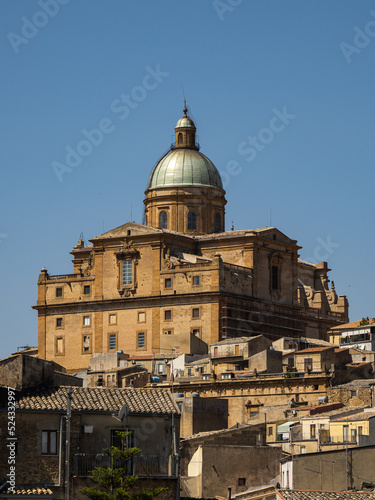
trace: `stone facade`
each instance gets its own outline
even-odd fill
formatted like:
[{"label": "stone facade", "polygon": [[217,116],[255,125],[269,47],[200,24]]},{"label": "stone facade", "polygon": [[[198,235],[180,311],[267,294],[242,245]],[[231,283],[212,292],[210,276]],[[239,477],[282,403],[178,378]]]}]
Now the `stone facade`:
[{"label": "stone facade", "polygon": [[[163,498],[170,498],[170,491],[176,491],[177,478],[175,454],[179,440],[180,414],[170,393],[162,390],[112,389],[87,389],[78,387],[73,389],[72,400],[72,415],[70,421],[70,486],[73,491],[72,498],[86,498],[78,494],[79,487],[87,481],[93,467],[111,467],[110,461],[102,449],[120,445],[115,431],[131,430],[127,445],[141,448],[142,454],[133,460],[132,471],[140,477],[145,476],[145,483],[140,482],[141,488],[151,483],[159,485],[169,483],[170,490]],[[25,488],[43,486],[51,489],[55,499],[65,499],[64,492],[65,473],[66,409],[67,393],[66,388],[33,389],[16,395],[16,433],[18,445],[16,456],[16,488]],[[7,442],[4,438],[7,434],[8,414],[0,399],[0,478],[3,485],[9,471]],[[122,422],[117,416],[124,403],[128,404],[129,412]]]},{"label": "stone facade", "polygon": [[250,487],[268,484],[279,475],[279,462],[282,456],[282,449],[264,446],[265,438],[265,429],[263,425],[245,427],[200,435],[181,441],[181,498],[214,498],[218,496],[226,498],[229,486],[233,495],[246,490]]},{"label": "stone facade", "polygon": [[[199,152],[195,142],[195,125],[185,115],[176,128],[176,145],[155,167],[151,174],[145,201],[147,225],[127,223],[92,239],[89,245],[80,240],[72,252],[74,268],[71,275],[51,275],[43,268],[38,279],[38,300],[35,308],[38,312],[39,357],[57,362],[71,372],[87,369],[92,354],[122,350],[130,355],[175,352],[205,353],[209,345],[226,338],[265,334],[273,340],[284,336],[325,338],[328,329],[348,320],[348,304],[345,296],[338,297],[333,286],[329,289],[328,266],[324,262],[314,265],[298,260],[298,253],[301,247],[293,240],[275,228],[231,231],[225,232],[224,219],[225,194],[219,173],[210,160]],[[193,343],[191,336],[200,340]]]},{"label": "stone facade", "polygon": [[300,377],[277,376],[267,375],[240,379],[201,381],[194,382],[194,378],[187,382],[181,382],[175,381],[173,388],[174,392],[189,397],[193,394],[199,394],[201,398],[213,398],[224,399],[228,401],[228,428],[237,424],[253,424],[263,422],[267,420],[285,418],[285,414],[293,412],[296,402],[310,405],[318,403],[318,398],[326,396],[331,377],[323,374]]}]

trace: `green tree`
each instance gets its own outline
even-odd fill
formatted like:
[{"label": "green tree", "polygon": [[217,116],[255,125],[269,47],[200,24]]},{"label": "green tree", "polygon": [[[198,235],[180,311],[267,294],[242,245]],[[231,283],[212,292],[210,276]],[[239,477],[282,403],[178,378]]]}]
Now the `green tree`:
[{"label": "green tree", "polygon": [[[117,431],[117,435],[121,437],[121,449],[117,447],[112,446],[103,450],[111,459],[111,467],[98,467],[91,471],[91,479],[100,485],[103,489],[98,489],[91,487],[80,489],[81,493],[93,500],[151,500],[168,488],[163,487],[155,488],[148,490],[142,490],[138,492],[130,492],[137,482],[139,477],[127,474],[127,462],[142,451],[138,448],[125,448],[124,444],[126,436],[131,432],[125,432]],[[121,467],[115,467],[115,463],[120,463]]]}]

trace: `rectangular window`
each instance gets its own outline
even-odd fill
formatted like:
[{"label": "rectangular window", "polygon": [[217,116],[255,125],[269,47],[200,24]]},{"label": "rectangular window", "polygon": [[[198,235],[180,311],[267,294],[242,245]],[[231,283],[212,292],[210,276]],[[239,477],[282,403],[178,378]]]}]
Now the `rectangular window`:
[{"label": "rectangular window", "polygon": [[56,338],[56,347],[55,345],[56,354],[64,354],[64,341],[63,337],[60,337]]},{"label": "rectangular window", "polygon": [[63,288],[61,287],[57,287],[56,290],[56,297],[62,297],[63,295]]},{"label": "rectangular window", "polygon": [[249,416],[250,418],[255,417],[259,415],[259,407],[250,407],[249,412]]},{"label": "rectangular window", "polygon": [[117,323],[117,314],[109,314],[109,324],[112,325],[116,325]]},{"label": "rectangular window", "polygon": [[300,449],[301,454],[306,454],[306,446],[302,445],[301,446],[301,451]]},{"label": "rectangular window", "polygon": [[90,316],[83,316],[83,326],[90,326]]},{"label": "rectangular window", "polygon": [[112,350],[116,350],[117,346],[117,335],[115,334],[110,334],[109,337],[109,349]]},{"label": "rectangular window", "polygon": [[190,368],[188,368],[188,376],[191,376],[192,374],[192,369]]},{"label": "rectangular window", "polygon": [[84,288],[84,295],[90,295],[91,291],[91,289],[90,285],[85,285]]},{"label": "rectangular window", "polygon": [[362,426],[358,426],[358,436],[362,436],[363,428]]},{"label": "rectangular window", "polygon": [[145,332],[138,332],[138,341],[137,343],[138,349],[144,349],[145,347]]},{"label": "rectangular window", "polygon": [[200,277],[198,276],[193,276],[193,286],[199,286],[200,282]]},{"label": "rectangular window", "polygon": [[90,352],[91,349],[90,336],[85,335],[84,337],[83,335],[83,352]]},{"label": "rectangular window", "polygon": [[351,390],[351,397],[356,397],[357,395],[357,391],[355,390]]},{"label": "rectangular window", "polygon": [[223,373],[222,375],[222,379],[230,379],[232,378],[231,373]]},{"label": "rectangular window", "polygon": [[272,266],[272,290],[278,290],[279,288],[279,270],[278,266]]},{"label": "rectangular window", "polygon": [[310,427],[310,439],[315,439],[316,437],[316,426],[315,424],[311,424]]},{"label": "rectangular window", "polygon": [[235,345],[235,356],[239,356],[240,354],[239,349],[239,345]]},{"label": "rectangular window", "polygon": [[245,486],[246,484],[246,478],[238,478],[237,483],[238,481],[238,486]]},{"label": "rectangular window", "polygon": [[62,328],[63,326],[63,318],[59,317],[60,318],[56,318],[56,328]]},{"label": "rectangular window", "polygon": [[158,374],[164,374],[164,364],[162,363],[158,363]]},{"label": "rectangular window", "polygon": [[133,281],[133,264],[132,260],[124,260],[122,264],[122,284],[125,285],[131,285]]},{"label": "rectangular window", "polygon": [[268,436],[272,436],[273,434],[273,429],[274,428],[270,427],[268,429]]},{"label": "rectangular window", "polygon": [[200,317],[200,313],[199,308],[193,308],[192,311],[192,316],[195,320],[196,319]]},{"label": "rectangular window", "polygon": [[57,431],[42,431],[42,454],[52,455],[56,455],[57,453]]},{"label": "rectangular window", "polygon": [[167,335],[171,335],[172,334],[172,330],[164,330],[164,334]]},{"label": "rectangular window", "polygon": [[167,320],[171,320],[172,318],[172,311],[170,310],[165,310],[164,313],[164,318],[167,322]]},{"label": "rectangular window", "polygon": [[172,279],[170,278],[166,278],[165,281],[165,288],[171,288],[172,286]]},{"label": "rectangular window", "polygon": [[351,429],[351,442],[355,443],[357,439],[357,432],[355,428],[353,429]]},{"label": "rectangular window", "polygon": [[102,374],[98,374],[97,386],[99,387],[103,386],[103,376]]},{"label": "rectangular window", "polygon": [[197,337],[199,337],[200,333],[200,329],[198,328],[196,329],[192,329],[192,334]]},{"label": "rectangular window", "polygon": [[146,320],[146,313],[144,312],[138,312],[138,322],[145,322]]}]

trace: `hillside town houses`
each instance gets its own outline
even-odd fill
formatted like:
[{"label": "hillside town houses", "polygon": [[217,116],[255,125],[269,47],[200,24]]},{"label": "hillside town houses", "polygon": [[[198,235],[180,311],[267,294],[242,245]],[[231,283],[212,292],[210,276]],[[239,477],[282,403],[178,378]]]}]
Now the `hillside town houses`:
[{"label": "hillside town houses", "polygon": [[[196,128],[186,106],[175,128],[175,143],[151,170],[145,195],[143,224],[128,222],[86,242],[81,238],[73,249],[73,274],[54,275],[42,268],[38,280],[38,298],[34,307],[38,315],[38,347],[21,349],[0,361],[0,498],[84,499],[81,489],[92,484],[92,469],[112,466],[103,449],[120,445],[118,430],[126,433],[126,446],[142,450],[129,463],[125,474],[139,476],[138,489],[166,486],[159,499],[308,499],[375,498],[375,375],[375,320],[367,318],[350,323],[347,297],[337,294],[327,262],[313,264],[300,260],[298,242],[273,227],[244,230],[225,229],[225,193],[220,175],[213,162],[202,153],[196,139]],[[8,437],[9,390],[15,415],[15,438]],[[9,442],[14,443],[15,485],[9,478]]]}]

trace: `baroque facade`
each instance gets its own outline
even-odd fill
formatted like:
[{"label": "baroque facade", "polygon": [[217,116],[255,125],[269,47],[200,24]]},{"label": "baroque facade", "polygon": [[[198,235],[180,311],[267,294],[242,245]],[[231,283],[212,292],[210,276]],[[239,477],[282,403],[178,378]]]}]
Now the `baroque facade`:
[{"label": "baroque facade", "polygon": [[220,175],[213,162],[200,152],[195,136],[196,128],[184,107],[184,114],[175,127],[176,140],[168,152],[152,169],[145,195],[145,225],[129,222],[92,239],[87,246],[81,239],[72,251],[74,268],[73,273],[66,275],[50,275],[44,268],[40,273],[38,283],[38,339],[39,357],[57,362],[71,372],[87,368],[93,353],[123,351],[132,355],[208,351],[209,345],[227,338],[264,334],[273,340],[280,337],[305,337],[326,338],[327,330],[348,320],[348,304],[345,296],[338,297],[333,285],[329,287],[327,263],[312,264],[299,260],[297,241],[290,238],[274,227],[247,230],[225,231],[225,193]]}]

